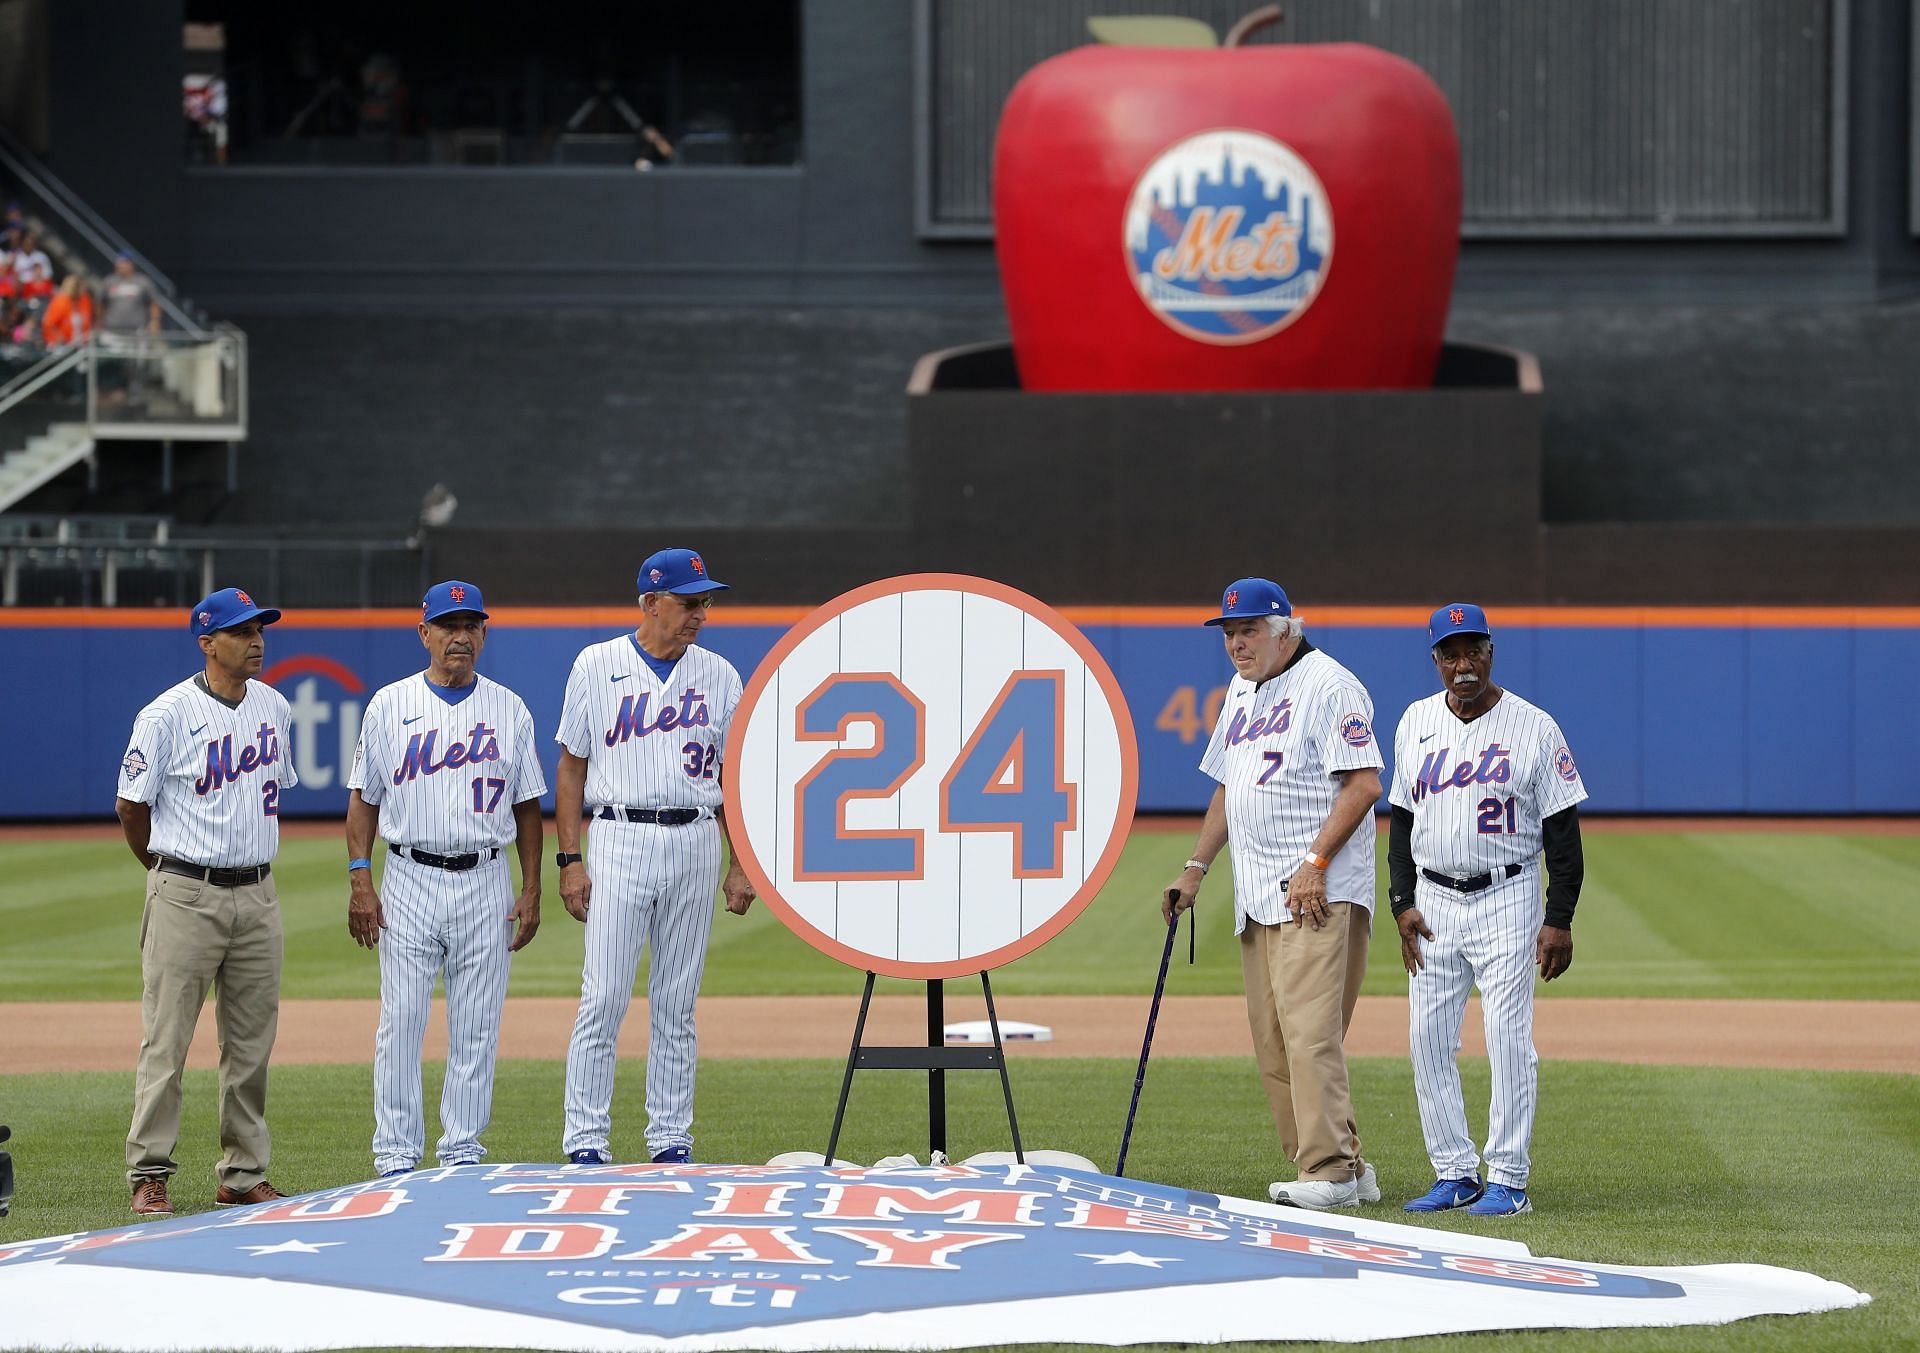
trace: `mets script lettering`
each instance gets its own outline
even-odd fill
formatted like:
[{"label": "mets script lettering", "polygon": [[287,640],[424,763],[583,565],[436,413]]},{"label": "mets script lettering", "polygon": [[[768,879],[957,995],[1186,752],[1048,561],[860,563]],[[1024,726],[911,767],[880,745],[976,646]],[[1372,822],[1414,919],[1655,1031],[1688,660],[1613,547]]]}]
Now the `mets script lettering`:
[{"label": "mets script lettering", "polygon": [[684,691],[677,707],[669,702],[663,702],[656,718],[650,722],[648,712],[652,692],[624,697],[614,723],[604,736],[604,745],[611,748],[632,738],[644,737],[656,731],[664,732],[681,727],[705,727],[710,725],[710,715],[704,694],[691,687]]},{"label": "mets script lettering", "polygon": [[280,749],[277,731],[272,723],[263,723],[258,730],[258,743],[244,745],[236,762],[230,733],[217,741],[208,741],[205,774],[195,782],[195,794],[202,796],[217,792],[227,784],[256,769],[273,764],[279,759]]},{"label": "mets script lettering", "polygon": [[1291,700],[1285,699],[1264,715],[1249,720],[1245,710],[1236,711],[1229,725],[1226,742],[1229,747],[1287,731],[1291,723]]},{"label": "mets script lettering", "polygon": [[444,756],[436,761],[436,745],[439,729],[413,734],[402,764],[393,774],[392,783],[397,786],[423,775],[431,775],[446,769],[454,769],[464,765],[502,759],[496,731],[481,722],[474,725],[465,742],[455,741],[448,744]]},{"label": "mets script lettering", "polygon": [[1451,787],[1507,783],[1512,779],[1511,750],[1495,743],[1482,750],[1477,767],[1472,761],[1459,761],[1448,773],[1447,762],[1451,755],[1451,747],[1443,747],[1427,755],[1412,788],[1412,797],[1417,804],[1430,792],[1438,792]]}]

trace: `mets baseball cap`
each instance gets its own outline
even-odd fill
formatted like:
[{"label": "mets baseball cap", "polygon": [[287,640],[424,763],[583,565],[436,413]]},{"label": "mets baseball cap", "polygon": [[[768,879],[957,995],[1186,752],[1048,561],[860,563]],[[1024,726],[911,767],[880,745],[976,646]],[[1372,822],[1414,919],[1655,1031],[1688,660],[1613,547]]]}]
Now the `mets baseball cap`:
[{"label": "mets baseball cap", "polygon": [[1470,603],[1456,602],[1441,606],[1431,616],[1428,627],[1430,647],[1453,634],[1466,634],[1492,637],[1482,607]]},{"label": "mets baseball cap", "polygon": [[1203,623],[1212,626],[1222,625],[1230,620],[1272,615],[1292,615],[1289,598],[1278,584],[1263,578],[1243,578],[1230,584],[1223,593],[1221,614]]},{"label": "mets baseball cap", "polygon": [[484,600],[480,589],[473,584],[457,580],[450,580],[433,585],[423,598],[422,621],[428,622],[453,613],[473,613],[484,619],[490,618],[484,607]]},{"label": "mets baseball cap", "polygon": [[708,575],[705,563],[696,551],[680,548],[667,548],[654,553],[642,565],[635,581],[640,593],[665,592],[681,595],[691,595],[727,589],[727,585],[714,580]]},{"label": "mets baseball cap", "polygon": [[276,609],[258,607],[246,591],[236,588],[228,588],[215,591],[196,605],[190,614],[189,622],[190,632],[196,637],[241,625],[258,617],[264,626],[278,621],[283,613]]}]

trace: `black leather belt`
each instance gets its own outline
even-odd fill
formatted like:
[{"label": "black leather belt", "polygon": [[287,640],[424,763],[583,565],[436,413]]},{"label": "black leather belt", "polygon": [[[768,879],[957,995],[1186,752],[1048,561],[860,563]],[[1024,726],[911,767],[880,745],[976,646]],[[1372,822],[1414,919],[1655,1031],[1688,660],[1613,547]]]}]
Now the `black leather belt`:
[{"label": "black leather belt", "polygon": [[271,864],[233,868],[206,867],[167,857],[156,857],[155,868],[162,872],[198,879],[217,887],[236,887],[256,884],[271,873]]},{"label": "black leather belt", "polygon": [[489,848],[485,851],[443,856],[418,849],[389,844],[390,853],[404,856],[421,865],[456,872],[471,870],[484,861],[491,861],[501,853],[498,847]]},{"label": "black leather belt", "polygon": [[1494,872],[1464,877],[1459,877],[1440,873],[1423,867],[1420,872],[1428,881],[1464,894],[1469,894],[1484,890],[1497,881],[1505,881],[1523,872],[1524,865],[1511,863]]},{"label": "black leather belt", "polygon": [[628,822],[667,826],[679,826],[688,825],[701,818],[702,810],[695,808],[644,809],[627,807],[603,806],[597,816],[606,820],[624,820]]}]

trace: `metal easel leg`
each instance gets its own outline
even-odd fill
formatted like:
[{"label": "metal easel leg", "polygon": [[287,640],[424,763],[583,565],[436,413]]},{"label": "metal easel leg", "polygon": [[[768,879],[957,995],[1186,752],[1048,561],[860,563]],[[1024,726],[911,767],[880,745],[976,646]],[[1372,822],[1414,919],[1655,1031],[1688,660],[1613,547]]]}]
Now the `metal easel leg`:
[{"label": "metal easel leg", "polygon": [[861,1043],[875,982],[875,973],[868,970],[855,1029],[824,1162],[830,1168],[835,1157],[856,1063],[861,1047]]},{"label": "metal easel leg", "polygon": [[1012,1097],[1005,1050],[987,972],[983,970],[980,976],[998,1063],[999,1076],[1002,1084],[1016,1160],[1020,1164],[1025,1165],[1024,1154]]}]

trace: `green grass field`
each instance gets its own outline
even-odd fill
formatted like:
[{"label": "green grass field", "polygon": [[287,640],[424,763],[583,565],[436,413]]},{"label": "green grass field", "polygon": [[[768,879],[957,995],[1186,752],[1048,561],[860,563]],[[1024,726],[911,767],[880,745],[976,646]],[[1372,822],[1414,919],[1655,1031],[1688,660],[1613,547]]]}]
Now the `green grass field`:
[{"label": "green grass field", "polygon": [[[1909,922],[1920,906],[1920,836],[1700,834],[1591,833],[1586,837],[1587,882],[1576,922],[1576,967],[1543,994],[1579,996],[1896,999],[1920,996],[1920,933]],[[122,842],[0,842],[0,923],[8,964],[0,1001],[138,999],[140,873]],[[1150,990],[1164,933],[1155,900],[1192,848],[1186,834],[1141,832],[1132,839],[1112,880],[1078,921],[1046,948],[995,973],[995,990],[1009,994],[1129,993]],[[376,997],[377,963],[347,937],[343,846],[333,839],[286,840],[275,868],[288,937],[284,995],[290,998]],[[859,975],[805,947],[763,906],[744,917],[718,916],[704,990],[712,995],[857,992]],[[514,961],[514,995],[578,995],[583,930],[561,907],[550,871],[542,931]],[[1198,965],[1177,964],[1168,989],[1187,994],[1239,992],[1239,965],[1231,933],[1231,878],[1217,867],[1201,894]],[[1384,994],[1405,990],[1392,933],[1377,928],[1367,991]]]},{"label": "green grass field", "polygon": [[[1543,1067],[1534,1214],[1493,1223],[1457,1214],[1430,1222],[1439,1229],[1498,1229],[1543,1256],[1625,1263],[1763,1262],[1818,1272],[1874,1294],[1872,1306],[1818,1316],[1753,1320],[1729,1329],[1495,1334],[1422,1341],[1420,1349],[1658,1350],[1899,1348],[1920,1338],[1920,1234],[1912,1211],[1920,1165],[1920,1078],[1551,1064]],[[128,1073],[0,1078],[0,1118],[16,1125],[21,1194],[0,1240],[120,1225],[129,1221],[118,1163],[130,1091]],[[1252,1071],[1237,1059],[1161,1062],[1150,1069],[1128,1171],[1160,1182],[1259,1199],[1280,1165]],[[824,1149],[840,1068],[832,1061],[713,1062],[702,1068],[697,1111],[703,1157],[757,1162],[786,1149]],[[312,1189],[366,1177],[371,1084],[365,1068],[299,1067],[274,1072],[275,1180],[288,1189]],[[1026,1144],[1078,1151],[1111,1169],[1133,1076],[1131,1064],[1109,1061],[1020,1061],[1012,1074]],[[1405,1061],[1364,1059],[1352,1071],[1363,1131],[1389,1201],[1367,1213],[1403,1219],[1394,1205],[1428,1183]],[[553,1160],[560,1131],[561,1066],[513,1061],[501,1065],[490,1145],[497,1160]],[[904,1150],[925,1155],[924,1082],[915,1075],[858,1076],[841,1155],[864,1162]],[[182,1213],[208,1207],[214,1182],[213,1075],[189,1072],[176,1205]],[[956,1155],[1009,1146],[996,1077],[950,1076],[950,1141]],[[638,1063],[624,1066],[614,1148],[623,1159],[641,1151]],[[1485,1103],[1485,1063],[1467,1065],[1469,1103]]]},{"label": "green grass field", "polygon": [[[1437,1228],[1499,1227],[1543,1256],[1639,1264],[1759,1262],[1809,1270],[1873,1293],[1870,1307],[1815,1317],[1758,1319],[1729,1328],[1490,1335],[1424,1340],[1421,1349],[1661,1350],[1920,1349],[1920,1077],[1551,1063],[1542,1066],[1533,1214],[1497,1223],[1439,1217]],[[1906,921],[1920,906],[1920,836],[1590,833],[1575,969],[1546,996],[1911,999],[1920,994],[1920,937]],[[4,1001],[138,998],[139,872],[119,842],[0,843],[0,926],[7,979],[0,989],[0,1072],[8,1043],[33,1037]],[[120,1166],[132,1077],[129,1072],[0,1077],[0,1121],[12,1123],[22,1191],[0,1240],[120,1225],[129,1220]],[[1282,1167],[1249,1059],[1161,1059],[1150,1071],[1128,1172],[1166,1183],[1258,1198]],[[1187,836],[1141,833],[1130,844],[1118,874],[1085,915],[1048,948],[994,974],[1004,993],[1143,993],[1150,990],[1163,933],[1153,900],[1190,849]],[[840,1077],[837,1061],[709,1062],[701,1068],[698,1116],[703,1158],[757,1162],[785,1149],[823,1149]],[[372,1091],[367,1067],[286,1067],[274,1071],[275,1182],[302,1191],[366,1177]],[[375,997],[376,964],[345,935],[341,845],[331,840],[289,840],[276,868],[288,930],[288,997]],[[1026,1060],[1014,1057],[1013,1079],[1027,1145],[1077,1151],[1110,1169],[1132,1082],[1132,1062]],[[719,917],[705,990],[716,993],[855,992],[859,975],[804,948],[762,907],[746,918]],[[1407,1061],[1362,1059],[1352,1069],[1364,1140],[1392,1206],[1429,1182]],[[558,1151],[562,1067],[557,1063],[503,1063],[489,1143],[497,1159],[552,1160]],[[925,1146],[923,1079],[870,1073],[857,1077],[843,1155],[858,1161]],[[1197,967],[1174,966],[1173,993],[1238,992],[1226,870],[1216,870],[1203,893]],[[542,935],[515,963],[515,994],[572,996],[579,989],[580,929],[550,896]],[[176,1203],[184,1213],[210,1203],[216,1142],[212,1074],[189,1072]],[[950,1076],[950,1139],[956,1155],[1008,1145],[995,1077]],[[640,1063],[623,1066],[613,1149],[624,1159],[641,1152]],[[1403,991],[1395,944],[1376,941],[1369,991]],[[1488,1089],[1485,1060],[1465,1061],[1468,1097],[1479,1121]]]}]

